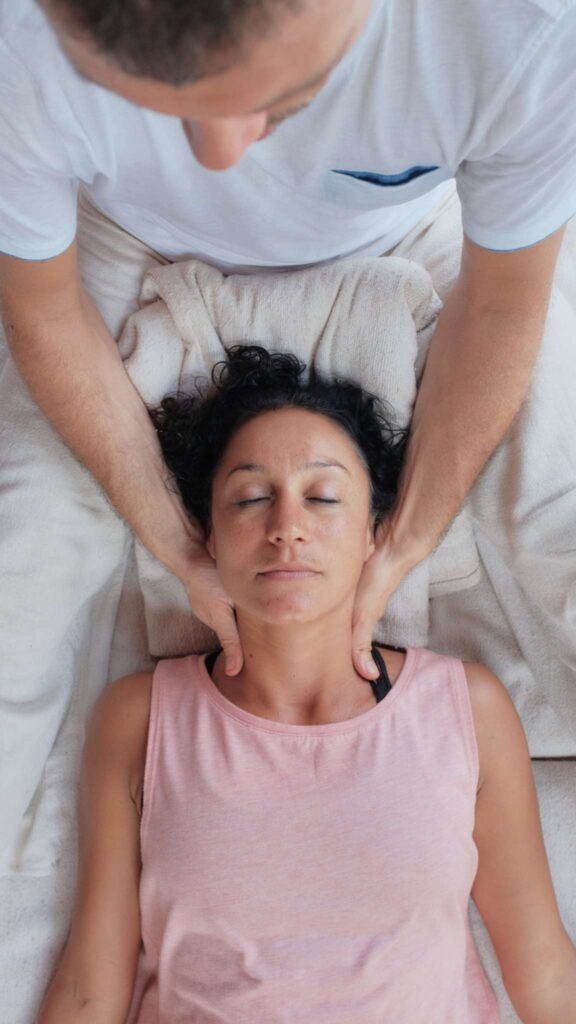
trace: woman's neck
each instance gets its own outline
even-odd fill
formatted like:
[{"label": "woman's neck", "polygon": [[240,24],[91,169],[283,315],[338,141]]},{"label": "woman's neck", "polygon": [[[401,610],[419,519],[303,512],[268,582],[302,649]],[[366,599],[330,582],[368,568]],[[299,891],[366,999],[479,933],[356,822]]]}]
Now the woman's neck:
[{"label": "woman's neck", "polygon": [[244,666],[238,677],[225,676],[222,657],[215,664],[213,676],[215,683],[226,698],[251,713],[272,720],[301,725],[335,722],[352,718],[375,705],[370,683],[357,674],[352,664],[350,611],[346,616],[337,616],[330,622],[280,625],[251,621],[239,615],[238,625],[244,656]]}]

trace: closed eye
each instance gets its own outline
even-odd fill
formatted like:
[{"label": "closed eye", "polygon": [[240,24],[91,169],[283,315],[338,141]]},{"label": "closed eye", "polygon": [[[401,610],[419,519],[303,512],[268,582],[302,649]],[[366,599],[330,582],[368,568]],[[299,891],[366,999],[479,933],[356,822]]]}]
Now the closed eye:
[{"label": "closed eye", "polygon": [[[257,498],[239,500],[235,503],[237,507],[248,507],[257,503],[269,500],[267,496],[255,497]],[[306,499],[311,502],[330,504],[336,504],[340,503],[339,499],[333,499],[314,496],[310,496]]]}]

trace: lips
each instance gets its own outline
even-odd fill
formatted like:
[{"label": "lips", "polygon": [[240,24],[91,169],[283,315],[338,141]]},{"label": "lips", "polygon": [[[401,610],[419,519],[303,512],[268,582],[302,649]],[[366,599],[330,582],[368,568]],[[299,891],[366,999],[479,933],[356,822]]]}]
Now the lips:
[{"label": "lips", "polygon": [[312,578],[321,574],[309,565],[300,563],[294,563],[290,564],[280,564],[261,571],[256,575],[269,579],[301,579]]}]

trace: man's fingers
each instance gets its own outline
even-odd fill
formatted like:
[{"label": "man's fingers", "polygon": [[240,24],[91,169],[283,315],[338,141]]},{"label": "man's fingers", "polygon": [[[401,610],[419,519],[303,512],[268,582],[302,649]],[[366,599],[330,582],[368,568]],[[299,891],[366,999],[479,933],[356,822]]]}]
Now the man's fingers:
[{"label": "man's fingers", "polygon": [[364,567],[358,586],[353,614],[352,647],[352,659],[356,671],[366,679],[375,679],[380,672],[372,657],[372,646],[374,630],[378,621],[384,613],[390,595],[397,584],[391,580],[387,565],[379,552],[375,552],[368,560]]},{"label": "man's fingers", "polygon": [[355,625],[353,633],[352,644],[352,652],[353,662],[357,672],[365,678],[372,679],[378,677],[379,671],[372,657],[372,642],[373,630],[375,623],[364,620]]},{"label": "man's fingers", "polygon": [[243,654],[239,636],[234,615],[232,608],[230,608],[228,614],[219,621],[215,628],[219,638],[223,653],[225,662],[225,670],[226,674],[232,676],[236,675],[241,671],[243,664]]},{"label": "man's fingers", "polygon": [[206,550],[201,550],[195,560],[191,560],[189,575],[185,583],[191,607],[195,615],[216,633],[224,656],[226,675],[236,675],[241,671],[244,659],[237,627],[233,606],[223,589],[217,573],[215,563]]},{"label": "man's fingers", "polygon": [[225,660],[225,671],[228,676],[235,676],[240,672],[243,666],[243,658],[241,646],[239,641],[234,643],[227,641],[221,641]]}]

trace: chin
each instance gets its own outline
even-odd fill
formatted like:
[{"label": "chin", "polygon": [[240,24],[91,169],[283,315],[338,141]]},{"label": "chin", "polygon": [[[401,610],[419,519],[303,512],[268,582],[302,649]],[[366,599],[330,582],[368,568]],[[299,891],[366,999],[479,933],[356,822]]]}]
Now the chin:
[{"label": "chin", "polygon": [[285,604],[279,603],[278,605],[268,606],[258,609],[262,619],[270,623],[281,624],[303,623],[311,621],[317,618],[322,614],[321,610],[312,608],[308,606],[296,606],[287,603]]},{"label": "chin", "polygon": [[275,598],[256,602],[251,605],[251,614],[256,617],[270,624],[285,625],[310,622],[321,616],[326,610],[317,599],[312,600],[300,595],[279,595]]}]

